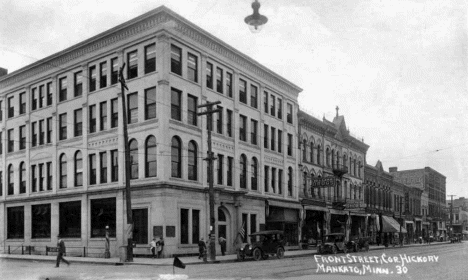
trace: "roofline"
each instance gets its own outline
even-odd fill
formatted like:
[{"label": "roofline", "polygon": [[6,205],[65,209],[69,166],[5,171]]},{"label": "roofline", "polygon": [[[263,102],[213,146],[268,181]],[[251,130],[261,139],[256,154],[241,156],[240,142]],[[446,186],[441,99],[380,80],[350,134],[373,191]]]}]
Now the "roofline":
[{"label": "roofline", "polygon": [[36,67],[45,64],[53,64],[51,61],[91,44],[123,29],[139,22],[159,14],[165,15],[177,20],[205,36],[209,39],[219,44],[239,57],[245,60],[249,63],[258,68],[266,74],[279,81],[290,89],[294,94],[298,95],[303,89],[269,69],[250,57],[244,54],[218,38],[209,33],[165,6],[163,5],[152,10],[105,31],[56,53],[46,57],[26,66],[12,72],[4,76],[0,77],[0,89],[2,88],[1,84],[6,81],[12,78],[26,73]]}]

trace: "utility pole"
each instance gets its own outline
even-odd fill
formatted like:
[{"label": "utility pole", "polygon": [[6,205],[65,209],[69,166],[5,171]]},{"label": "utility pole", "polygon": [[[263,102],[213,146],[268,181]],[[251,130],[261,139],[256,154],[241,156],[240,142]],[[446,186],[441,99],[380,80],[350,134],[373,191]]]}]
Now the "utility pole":
[{"label": "utility pole", "polygon": [[122,111],[123,119],[122,124],[123,122],[124,149],[125,161],[125,189],[126,197],[127,219],[127,228],[126,232],[127,238],[127,262],[133,262],[133,222],[131,202],[130,173],[131,175],[131,163],[128,139],[127,120],[127,116],[125,90],[126,89],[128,90],[123,74],[123,71],[125,67],[125,63],[124,62],[120,69],[119,74],[119,81],[121,85]]},{"label": "utility pole", "polygon": [[451,197],[450,212],[450,238],[452,237],[453,233],[452,234],[453,228],[452,224],[453,216],[453,197],[458,195],[446,195]]},{"label": "utility pole", "polygon": [[213,156],[212,147],[211,133],[212,129],[212,115],[215,113],[219,113],[222,109],[217,109],[213,110],[213,106],[222,103],[219,101],[208,103],[196,106],[199,108],[207,107],[207,110],[204,112],[197,113],[197,116],[207,115],[208,129],[208,156],[206,159],[208,162],[209,189],[209,196],[210,218],[210,261],[215,262],[216,260],[216,249],[215,212],[214,208],[215,204],[214,198],[213,173],[213,162],[216,158]]}]

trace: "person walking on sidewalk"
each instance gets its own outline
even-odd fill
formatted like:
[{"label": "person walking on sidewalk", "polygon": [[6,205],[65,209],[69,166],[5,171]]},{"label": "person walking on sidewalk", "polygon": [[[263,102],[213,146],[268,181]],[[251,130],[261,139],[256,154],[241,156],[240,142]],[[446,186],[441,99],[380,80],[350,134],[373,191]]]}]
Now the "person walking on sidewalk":
[{"label": "person walking on sidewalk", "polygon": [[65,244],[63,240],[60,235],[58,235],[57,250],[58,250],[56,262],[56,267],[58,268],[60,264],[60,261],[62,261],[66,263],[69,267],[70,263],[68,261],[63,258],[63,254],[67,253],[66,252],[66,249]]},{"label": "person walking on sidewalk", "polygon": [[226,239],[222,236],[220,236],[219,239],[219,243],[221,247],[221,252],[223,257],[225,255],[226,247]]},{"label": "person walking on sidewalk", "polygon": [[165,244],[164,243],[163,237],[161,236],[159,241],[156,242],[157,252],[158,250],[158,256],[156,257],[160,258],[162,257],[163,249]]},{"label": "person walking on sidewalk", "polygon": [[152,254],[152,258],[155,258],[156,242],[155,240],[156,240],[154,237],[153,239],[150,243],[150,249]]},{"label": "person walking on sidewalk", "polygon": [[205,261],[206,257],[206,243],[205,243],[203,238],[202,237],[199,241],[198,245],[199,249],[199,259],[202,259],[202,257]]}]

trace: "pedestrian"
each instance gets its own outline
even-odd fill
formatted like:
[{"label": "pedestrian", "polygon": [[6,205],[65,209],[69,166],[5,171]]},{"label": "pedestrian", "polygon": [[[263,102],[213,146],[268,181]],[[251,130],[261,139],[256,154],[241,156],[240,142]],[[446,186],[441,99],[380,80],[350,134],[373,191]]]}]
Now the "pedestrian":
[{"label": "pedestrian", "polygon": [[219,243],[221,247],[221,252],[223,256],[225,255],[226,247],[226,239],[222,236],[220,236],[219,239]]},{"label": "pedestrian", "polygon": [[165,244],[164,243],[163,237],[161,235],[159,242],[158,240],[156,244],[158,251],[158,256],[156,257],[160,258],[162,257],[163,249]]},{"label": "pedestrian", "polygon": [[154,237],[153,239],[150,243],[150,249],[152,254],[152,258],[155,258],[156,242],[155,240],[156,240]]},{"label": "pedestrian", "polygon": [[59,234],[58,237],[57,248],[58,254],[57,252],[56,266],[54,267],[58,268],[61,260],[67,264],[69,267],[70,263],[68,261],[63,258],[63,256],[66,252],[66,249],[65,244],[63,240]]},{"label": "pedestrian", "polygon": [[203,238],[202,237],[199,241],[198,245],[199,249],[199,259],[202,259],[202,257],[205,261],[206,257],[206,243],[205,243]]}]

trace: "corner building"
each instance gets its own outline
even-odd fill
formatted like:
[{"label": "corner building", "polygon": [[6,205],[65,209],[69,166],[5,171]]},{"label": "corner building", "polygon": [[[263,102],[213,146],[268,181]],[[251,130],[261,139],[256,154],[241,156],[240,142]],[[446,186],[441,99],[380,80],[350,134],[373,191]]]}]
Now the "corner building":
[{"label": "corner building", "polygon": [[212,121],[212,144],[215,157],[214,168],[216,235],[226,236],[228,253],[234,251],[233,243],[241,227],[246,231],[245,242],[249,233],[266,228],[280,228],[286,231],[286,242],[297,245],[299,212],[296,167],[298,95],[301,89],[163,6],[35,63],[0,78],[0,93],[2,154],[0,164],[0,214],[3,219],[0,225],[0,239],[5,240],[3,247],[17,250],[23,245],[34,245],[34,253],[44,254],[45,246],[55,246],[57,233],[66,238],[68,255],[104,256],[106,226],[109,226],[111,256],[118,254],[120,246],[126,245],[126,215],[121,92],[118,76],[119,69],[125,63],[124,75],[129,90],[125,91],[131,161],[131,188],[134,229],[135,254],[147,254],[148,244],[152,238],[162,236],[165,240],[164,255],[198,253],[198,240],[209,234],[209,211],[207,158],[207,116],[197,117],[197,106],[209,102],[221,101],[219,114],[214,114]]}]

